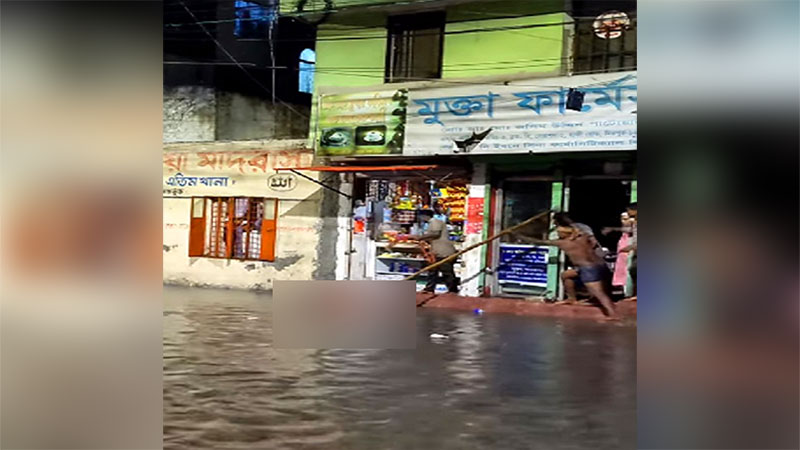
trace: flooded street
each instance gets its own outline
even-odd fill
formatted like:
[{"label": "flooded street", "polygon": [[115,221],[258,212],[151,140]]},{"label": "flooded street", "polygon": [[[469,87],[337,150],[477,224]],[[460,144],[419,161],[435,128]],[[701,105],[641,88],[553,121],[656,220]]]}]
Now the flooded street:
[{"label": "flooded street", "polygon": [[[417,309],[417,350],[283,350],[271,348],[270,296],[251,292],[164,287],[164,435],[166,449],[288,449],[597,449],[636,448],[636,328],[572,321],[496,315],[477,316],[465,313]],[[450,339],[431,342],[430,333],[449,334]]]}]

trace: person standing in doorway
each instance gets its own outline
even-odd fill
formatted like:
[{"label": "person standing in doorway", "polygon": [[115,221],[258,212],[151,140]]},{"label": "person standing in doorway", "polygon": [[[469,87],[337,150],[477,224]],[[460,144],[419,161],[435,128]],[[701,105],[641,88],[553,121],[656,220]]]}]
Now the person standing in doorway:
[{"label": "person standing in doorway", "polygon": [[622,232],[617,245],[617,253],[612,282],[612,286],[618,286],[624,289],[628,283],[629,275],[629,253],[623,250],[627,249],[632,244],[633,222],[628,212],[621,213],[621,227],[605,227],[602,231],[603,235],[607,235],[612,232]]},{"label": "person standing in doorway", "polygon": [[631,296],[629,300],[636,301],[637,291],[636,287],[638,244],[638,208],[637,203],[632,203],[627,208],[627,212],[630,218],[631,234],[631,239],[628,246],[619,250],[622,252],[627,252],[629,255],[629,278],[631,282]]},{"label": "person standing in doorway", "polygon": [[[439,219],[434,218],[434,211],[427,210],[423,210],[419,212],[420,219],[427,224],[427,229],[420,235],[416,236],[412,236],[412,239],[423,241],[430,243],[432,251],[438,262],[456,253],[455,247],[453,243],[449,238],[449,234],[445,222]],[[450,293],[458,293],[458,285],[454,271],[454,263],[451,261],[440,265],[439,267],[429,272],[430,279],[423,290],[423,292],[435,293],[435,287],[440,281],[444,283]]]}]

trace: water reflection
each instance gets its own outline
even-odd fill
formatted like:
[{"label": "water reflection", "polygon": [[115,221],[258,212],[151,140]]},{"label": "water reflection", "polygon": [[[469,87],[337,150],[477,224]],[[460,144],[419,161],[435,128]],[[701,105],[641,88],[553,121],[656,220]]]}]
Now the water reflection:
[{"label": "water reflection", "polygon": [[[306,448],[393,449],[428,448],[455,449],[502,448],[506,449],[635,448],[635,329],[505,316],[485,316],[423,309],[418,311],[417,350],[276,350],[271,347],[270,297],[249,292],[165,288],[164,351],[165,448]],[[433,332],[447,334],[452,338],[438,344],[428,338]]]}]

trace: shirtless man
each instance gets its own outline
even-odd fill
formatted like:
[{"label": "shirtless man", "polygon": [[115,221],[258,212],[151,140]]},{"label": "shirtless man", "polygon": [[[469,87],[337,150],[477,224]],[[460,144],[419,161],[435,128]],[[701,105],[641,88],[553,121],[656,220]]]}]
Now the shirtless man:
[{"label": "shirtless man", "polygon": [[556,230],[559,236],[559,240],[541,240],[527,239],[538,245],[557,246],[566,253],[569,258],[578,268],[578,276],[592,296],[598,299],[606,315],[610,318],[616,318],[616,313],[612,301],[606,291],[606,282],[610,276],[610,272],[604,260],[596,253],[590,237],[581,233],[576,233],[575,227],[567,226],[558,226]]},{"label": "shirtless man", "polygon": [[[606,253],[595,237],[591,228],[587,225],[575,222],[569,217],[567,213],[560,212],[553,215],[553,221],[557,227],[571,227],[576,231],[570,236],[574,239],[581,235],[585,235],[588,239],[589,243],[600,258],[604,258]],[[578,303],[577,294],[577,281],[579,278],[579,271],[571,265],[561,273],[561,277],[565,292],[567,297],[565,301],[557,301],[556,304],[573,304]]]}]

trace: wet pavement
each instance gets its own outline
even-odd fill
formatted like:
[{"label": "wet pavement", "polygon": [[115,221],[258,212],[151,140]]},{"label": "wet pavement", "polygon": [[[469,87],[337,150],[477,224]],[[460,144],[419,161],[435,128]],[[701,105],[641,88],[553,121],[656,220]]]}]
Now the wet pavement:
[{"label": "wet pavement", "polygon": [[[254,292],[164,287],[164,436],[166,449],[488,449],[628,449],[636,447],[636,329],[580,320],[492,315],[421,308],[417,310],[417,350],[287,350],[271,348],[270,296]],[[450,339],[430,340],[432,332],[448,335]]]},{"label": "wet pavement", "polygon": [[[474,297],[466,297],[448,293],[433,295],[425,293],[417,293],[416,302],[418,307],[447,309],[467,311],[481,310],[486,313],[494,313],[509,314],[525,316],[552,317],[566,319],[576,319],[600,321],[607,321],[599,305],[587,303],[569,304],[557,304],[538,301],[528,301],[523,299]],[[636,326],[637,312],[637,301],[616,301],[615,306],[617,317],[613,325],[620,326]]]}]

